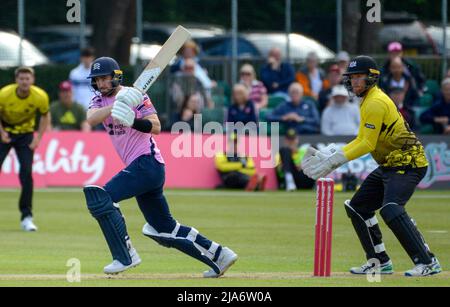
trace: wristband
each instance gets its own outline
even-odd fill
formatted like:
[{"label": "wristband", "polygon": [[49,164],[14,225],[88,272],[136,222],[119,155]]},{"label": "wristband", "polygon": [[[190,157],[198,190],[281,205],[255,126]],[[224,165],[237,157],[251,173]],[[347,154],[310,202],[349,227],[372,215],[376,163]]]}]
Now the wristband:
[{"label": "wristband", "polygon": [[146,119],[135,119],[133,124],[132,128],[140,132],[145,133],[151,133],[153,126],[152,122]]}]

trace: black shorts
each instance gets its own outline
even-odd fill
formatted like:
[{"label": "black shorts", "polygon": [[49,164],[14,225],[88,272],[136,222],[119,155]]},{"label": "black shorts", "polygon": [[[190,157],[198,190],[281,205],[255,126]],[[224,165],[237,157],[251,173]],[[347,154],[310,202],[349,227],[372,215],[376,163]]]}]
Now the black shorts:
[{"label": "black shorts", "polygon": [[421,168],[412,168],[403,170],[391,169],[379,167],[366,178],[361,187],[354,196],[350,204],[359,214],[371,216],[375,211],[381,209],[385,204],[394,203],[403,206],[407,203],[412,196],[417,186],[425,176],[427,172],[427,167]]}]

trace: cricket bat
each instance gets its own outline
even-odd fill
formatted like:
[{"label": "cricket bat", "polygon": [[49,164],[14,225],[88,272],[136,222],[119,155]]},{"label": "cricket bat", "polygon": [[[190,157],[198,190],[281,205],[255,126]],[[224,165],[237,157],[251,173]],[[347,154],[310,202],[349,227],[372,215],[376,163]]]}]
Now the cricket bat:
[{"label": "cricket bat", "polygon": [[151,60],[144,70],[135,82],[133,86],[137,89],[144,93],[146,93],[158,78],[176,54],[191,36],[190,32],[182,26],[178,26],[174,32],[164,44],[161,49],[158,53],[153,60]]}]

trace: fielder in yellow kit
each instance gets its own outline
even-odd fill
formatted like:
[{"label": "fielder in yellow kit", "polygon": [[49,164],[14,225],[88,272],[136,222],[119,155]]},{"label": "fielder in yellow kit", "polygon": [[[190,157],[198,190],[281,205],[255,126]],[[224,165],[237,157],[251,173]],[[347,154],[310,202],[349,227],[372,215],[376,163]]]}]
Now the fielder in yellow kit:
[{"label": "fielder in yellow kit", "polygon": [[[32,206],[33,186],[32,169],[33,159],[35,150],[38,146],[46,129],[50,122],[49,103],[49,99],[47,93],[43,90],[33,85],[35,80],[34,69],[26,67],[19,67],[15,73],[16,83],[6,86],[0,90],[0,169],[6,157],[12,148],[14,148],[20,165],[19,179],[22,186],[22,190],[19,202],[19,208],[21,212],[21,225],[24,231],[36,231],[38,227],[33,223]],[[34,138],[35,120],[38,112],[41,116],[39,126],[38,134]]]},{"label": "fielder in yellow kit", "polygon": [[393,274],[393,264],[385,249],[380,228],[375,213],[378,210],[386,223],[393,232],[416,266],[404,275],[413,277],[434,275],[441,272],[440,264],[425,242],[414,221],[410,218],[405,210],[405,206],[413,194],[417,186],[426,174],[428,165],[423,146],[405,121],[393,102],[377,85],[380,73],[374,60],[366,56],[358,56],[350,63],[344,81],[348,90],[362,99],[360,108],[361,124],[357,138],[349,144],[341,149],[330,147],[322,152],[310,147],[303,162],[304,174],[315,180],[327,175],[347,162],[358,158],[370,153],[380,166],[368,176],[352,200],[345,203],[345,207],[367,256],[368,262],[360,267],[351,268],[351,274],[366,274],[375,269],[382,274]]}]

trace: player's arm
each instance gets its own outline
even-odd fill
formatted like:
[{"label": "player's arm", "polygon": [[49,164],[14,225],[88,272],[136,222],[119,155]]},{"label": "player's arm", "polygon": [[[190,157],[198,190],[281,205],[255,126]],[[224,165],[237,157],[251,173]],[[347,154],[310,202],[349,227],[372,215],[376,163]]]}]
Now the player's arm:
[{"label": "player's arm", "polygon": [[113,106],[111,105],[112,106],[108,106],[101,108],[93,108],[88,110],[87,113],[87,123],[92,127],[94,127],[100,124],[108,118],[111,114]]},{"label": "player's arm", "polygon": [[[161,124],[159,118],[157,114],[153,114],[145,117],[141,119],[135,119],[132,128],[141,132],[147,133],[151,133],[157,135],[161,133]],[[139,130],[140,125],[141,127],[142,125],[143,131]],[[150,125],[147,123],[149,121]]]},{"label": "player's arm", "polygon": [[48,128],[51,124],[51,116],[50,112],[45,113],[47,114],[41,114],[38,131],[31,144],[29,145],[30,149],[35,150],[39,145],[45,132],[46,132]]},{"label": "player's arm", "polygon": [[8,131],[7,133],[3,126],[1,122],[1,119],[0,121],[0,138],[2,142],[7,144],[11,142],[11,138],[9,136]]}]

